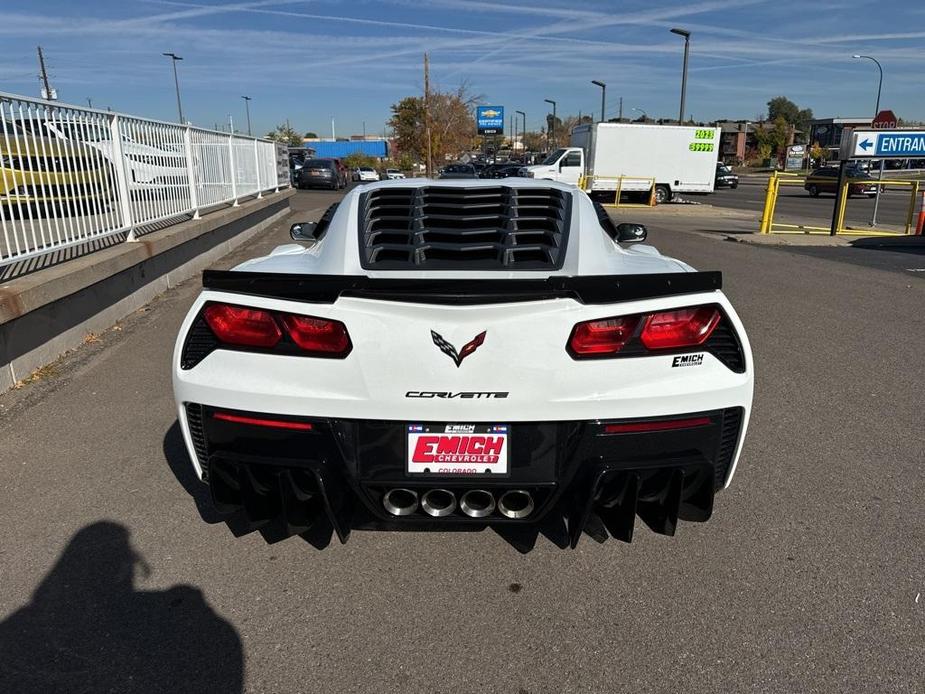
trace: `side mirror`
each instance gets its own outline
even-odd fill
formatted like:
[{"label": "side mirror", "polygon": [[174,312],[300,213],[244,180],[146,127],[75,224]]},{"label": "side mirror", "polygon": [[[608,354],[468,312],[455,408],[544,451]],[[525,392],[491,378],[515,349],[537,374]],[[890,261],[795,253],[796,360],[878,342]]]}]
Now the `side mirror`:
[{"label": "side mirror", "polygon": [[314,222],[303,222],[294,224],[290,228],[290,236],[293,240],[300,241],[316,241],[315,233],[318,224]]},{"label": "side mirror", "polygon": [[621,223],[616,226],[617,234],[616,241],[620,243],[628,243],[641,242],[647,239],[647,230],[645,226],[641,224],[629,223]]}]

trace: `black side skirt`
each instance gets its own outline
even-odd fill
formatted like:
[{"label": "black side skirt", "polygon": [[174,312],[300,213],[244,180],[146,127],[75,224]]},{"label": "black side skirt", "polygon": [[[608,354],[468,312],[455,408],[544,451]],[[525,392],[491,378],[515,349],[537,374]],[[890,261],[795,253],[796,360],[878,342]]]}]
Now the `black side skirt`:
[{"label": "black side skirt", "polygon": [[543,279],[449,279],[373,278],[365,276],[316,275],[207,270],[203,274],[203,287],[212,290],[315,303],[333,303],[340,297],[357,297],[388,301],[439,304],[486,304],[568,298],[583,304],[607,304],[616,302],[718,290],[722,288],[722,275],[719,271],[634,275],[554,276]]}]

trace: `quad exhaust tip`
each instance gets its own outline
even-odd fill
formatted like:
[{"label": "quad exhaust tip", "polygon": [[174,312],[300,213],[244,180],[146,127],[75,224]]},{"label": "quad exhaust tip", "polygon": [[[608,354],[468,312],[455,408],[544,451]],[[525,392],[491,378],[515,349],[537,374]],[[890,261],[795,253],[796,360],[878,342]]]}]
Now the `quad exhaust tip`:
[{"label": "quad exhaust tip", "polygon": [[454,493],[448,490],[442,489],[433,489],[426,492],[421,499],[421,507],[424,512],[433,517],[444,517],[450,515],[455,511],[457,504],[456,498]]},{"label": "quad exhaust tip", "polygon": [[460,508],[465,515],[474,518],[483,518],[492,514],[495,508],[495,501],[493,495],[485,490],[475,489],[467,492],[461,497]]},{"label": "quad exhaust tip", "polygon": [[389,513],[395,516],[406,516],[415,512],[418,507],[418,495],[415,491],[404,488],[396,488],[388,491],[383,497],[383,506]]},{"label": "quad exhaust tip", "polygon": [[532,497],[529,492],[517,489],[505,492],[498,501],[498,510],[504,516],[511,519],[521,519],[527,517],[534,509],[534,503]]}]

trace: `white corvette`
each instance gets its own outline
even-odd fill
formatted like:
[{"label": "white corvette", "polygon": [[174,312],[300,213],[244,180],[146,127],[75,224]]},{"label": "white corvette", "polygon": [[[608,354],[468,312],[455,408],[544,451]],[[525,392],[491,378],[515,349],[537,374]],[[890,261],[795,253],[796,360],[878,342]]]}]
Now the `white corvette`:
[{"label": "white corvette", "polygon": [[747,427],[753,392],[752,358],[745,330],[721,288],[720,272],[700,272],[643,244],[645,227],[614,223],[582,191],[564,184],[513,178],[503,181],[387,181],[355,189],[314,224],[294,224],[291,235],[304,243],[282,246],[231,271],[206,271],[203,290],[183,323],[173,358],[173,380],[182,431],[194,467],[220,512],[237,513],[269,541],[326,529],[345,541],[351,529],[407,529],[493,526],[504,532],[559,525],[572,547],[584,531],[596,539],[631,539],[637,514],[654,531],[674,535],[678,520],[706,521],[712,513],[714,494],[731,481]]}]

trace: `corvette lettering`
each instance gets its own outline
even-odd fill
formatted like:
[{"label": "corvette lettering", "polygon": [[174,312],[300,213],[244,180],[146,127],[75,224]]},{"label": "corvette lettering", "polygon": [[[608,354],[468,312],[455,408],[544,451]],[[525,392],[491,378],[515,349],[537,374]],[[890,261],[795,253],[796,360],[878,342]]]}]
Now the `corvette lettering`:
[{"label": "corvette lettering", "polygon": [[411,459],[411,463],[461,463],[494,464],[498,462],[504,446],[505,436],[484,436],[480,435],[466,436],[419,436]]},{"label": "corvette lettering", "polygon": [[434,398],[453,399],[502,399],[508,397],[509,392],[481,391],[460,391],[456,392],[448,391],[406,391],[405,398],[417,398],[430,399]]}]

